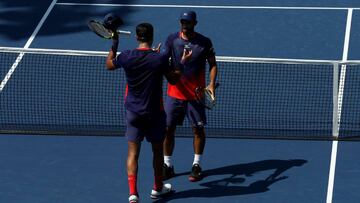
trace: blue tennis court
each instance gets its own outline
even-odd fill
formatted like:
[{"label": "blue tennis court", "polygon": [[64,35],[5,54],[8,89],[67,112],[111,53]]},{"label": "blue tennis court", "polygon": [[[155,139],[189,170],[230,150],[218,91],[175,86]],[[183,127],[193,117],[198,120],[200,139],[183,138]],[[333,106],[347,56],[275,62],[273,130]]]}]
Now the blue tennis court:
[{"label": "blue tennis court", "polygon": [[[155,44],[164,42],[168,34],[178,31],[178,18],[181,11],[191,9],[197,12],[199,21],[196,30],[212,39],[219,61],[219,80],[221,84],[217,108],[208,112],[209,122],[207,130],[208,135],[203,164],[205,179],[195,183],[188,182],[188,177],[193,157],[191,130],[188,123],[179,131],[174,154],[174,162],[177,176],[169,181],[177,189],[175,194],[158,202],[349,202],[357,202],[359,198],[360,166],[355,158],[360,151],[358,139],[360,131],[360,105],[356,102],[360,99],[359,50],[357,45],[360,40],[360,3],[353,1],[341,2],[320,0],[297,3],[285,1],[224,1],[174,1],[156,0],[118,1],[40,0],[32,3],[3,0],[0,4],[1,27],[0,48],[10,48],[10,52],[0,52],[1,103],[0,152],[2,163],[0,167],[0,202],[25,202],[29,203],[50,202],[126,202],[128,198],[128,186],[125,166],[127,149],[127,143],[124,137],[123,99],[125,86],[123,72],[110,73],[105,70],[104,58],[112,43],[100,38],[88,29],[86,22],[93,18],[100,19],[110,12],[120,13],[125,22],[122,29],[132,31],[139,22],[151,22],[155,28]],[[143,142],[139,164],[139,191],[142,202],[150,202],[150,191],[153,183],[150,145]],[[133,35],[120,37],[120,50],[136,48],[136,41]],[[256,63],[243,61],[235,62],[229,59],[237,57],[255,58]],[[350,140],[332,141],[334,134]],[[285,65],[276,61],[286,60],[292,62]],[[352,60],[351,64],[344,66],[342,62]],[[44,55],[49,50],[54,54]],[[270,63],[260,63],[261,59]]]}]

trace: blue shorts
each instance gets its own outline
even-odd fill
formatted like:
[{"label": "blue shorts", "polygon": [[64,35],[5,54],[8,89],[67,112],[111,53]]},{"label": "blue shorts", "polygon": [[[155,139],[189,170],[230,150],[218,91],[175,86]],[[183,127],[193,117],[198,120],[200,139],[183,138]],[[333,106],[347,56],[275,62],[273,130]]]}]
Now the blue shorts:
[{"label": "blue shorts", "polygon": [[166,115],[164,111],[160,112],[157,114],[153,114],[139,115],[133,112],[126,110],[126,123],[127,127],[125,135],[129,141],[136,142],[142,142],[145,136],[148,142],[163,142],[165,137],[166,123]]},{"label": "blue shorts", "polygon": [[206,119],[205,108],[195,100],[191,100],[189,101],[185,100],[181,100],[168,96],[166,100],[165,108],[166,114],[166,122],[167,126],[169,126],[182,125],[185,117],[185,114],[189,120],[194,127],[204,127],[205,124],[206,126]]}]

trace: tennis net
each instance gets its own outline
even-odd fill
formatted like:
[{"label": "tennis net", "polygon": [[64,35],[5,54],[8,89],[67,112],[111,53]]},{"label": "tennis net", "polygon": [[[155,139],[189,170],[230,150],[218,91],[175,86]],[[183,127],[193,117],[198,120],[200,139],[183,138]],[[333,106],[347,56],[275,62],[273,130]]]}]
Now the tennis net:
[{"label": "tennis net", "polygon": [[[212,110],[207,112],[208,118],[207,135],[213,137],[275,138],[292,139],[356,139],[360,134],[360,97],[360,63],[355,61],[348,62],[332,61],[275,59],[232,57],[217,57],[219,71],[218,80],[221,84],[216,93],[217,99],[216,107]],[[3,46],[0,50],[0,75],[3,79],[0,88],[1,113],[0,118],[0,133],[45,134],[80,135],[123,135],[125,130],[124,90],[126,81],[123,71],[107,71],[105,67],[106,52],[63,50],[10,48]],[[191,136],[190,124],[186,121],[183,126],[178,127],[177,135]]]}]

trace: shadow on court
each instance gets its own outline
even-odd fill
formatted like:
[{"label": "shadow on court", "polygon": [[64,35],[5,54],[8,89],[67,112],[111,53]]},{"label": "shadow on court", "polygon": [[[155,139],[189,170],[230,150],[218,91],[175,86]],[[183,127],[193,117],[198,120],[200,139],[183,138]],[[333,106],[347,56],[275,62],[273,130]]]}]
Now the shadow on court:
[{"label": "shadow on court", "polygon": [[[52,1],[46,0],[41,0],[33,1],[30,3],[26,1],[1,0],[0,5],[0,25],[1,29],[0,36],[11,40],[28,39],[30,35],[35,29],[49,7]],[[105,7],[97,9],[91,6],[72,6],[56,5],[50,13],[45,22],[46,26],[46,30],[41,30],[38,35],[47,36],[81,32],[82,31],[89,30],[87,26],[87,21],[92,18],[102,20],[105,15],[110,12],[116,13],[124,19],[124,23],[127,24],[126,17],[133,10],[129,7]],[[136,3],[136,1],[122,0],[122,4]],[[96,3],[96,1],[89,0],[85,3]],[[107,1],[107,3],[119,3],[115,1]]]},{"label": "shadow on court", "polygon": [[[230,177],[208,182],[199,184],[205,188],[179,191],[168,197],[155,202],[167,202],[171,200],[199,197],[209,198],[214,197],[236,196],[249,194],[260,193],[268,191],[271,185],[277,182],[288,178],[288,176],[281,176],[282,173],[293,167],[299,167],[306,163],[306,160],[298,159],[294,159],[290,160],[267,160],[244,164],[240,164],[228,166],[207,170],[203,172],[205,177],[220,175],[230,175]],[[243,177],[236,177],[242,175],[249,177],[257,172],[266,171],[268,170],[274,170],[274,172],[264,179],[256,181],[246,186],[239,185],[247,180]]]}]

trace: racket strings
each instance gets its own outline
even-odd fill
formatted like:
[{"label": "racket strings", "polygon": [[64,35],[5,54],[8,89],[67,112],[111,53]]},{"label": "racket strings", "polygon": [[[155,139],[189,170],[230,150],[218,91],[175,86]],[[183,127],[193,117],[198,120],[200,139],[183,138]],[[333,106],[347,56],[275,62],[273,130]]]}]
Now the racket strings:
[{"label": "racket strings", "polygon": [[97,22],[92,22],[89,24],[93,31],[97,34],[105,38],[111,38],[113,37],[113,33],[109,30],[107,29],[101,24]]},{"label": "racket strings", "polygon": [[207,89],[204,90],[205,102],[206,106],[210,107],[210,108],[214,106],[215,104],[215,98],[211,91]]},{"label": "racket strings", "polygon": [[205,94],[207,98],[207,99],[211,100],[215,100],[215,98],[213,94],[209,89],[205,89]]}]

